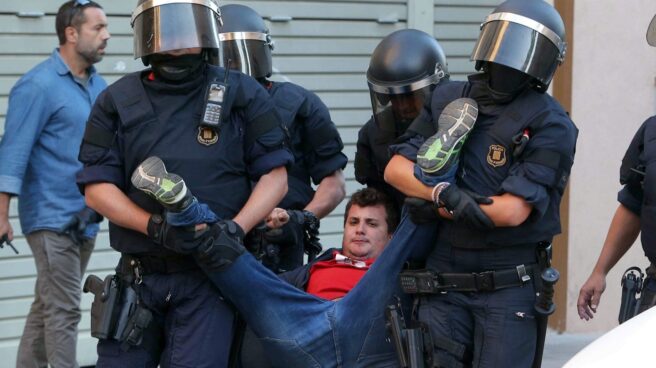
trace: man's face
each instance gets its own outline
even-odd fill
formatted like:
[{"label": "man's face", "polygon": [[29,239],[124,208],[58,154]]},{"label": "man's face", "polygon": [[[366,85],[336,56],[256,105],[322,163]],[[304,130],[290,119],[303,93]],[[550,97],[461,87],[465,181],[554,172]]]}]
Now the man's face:
[{"label": "man's face", "polygon": [[349,210],[344,229],[343,241],[342,246],[344,255],[350,258],[358,260],[364,260],[378,257],[390,239],[391,235],[388,230],[385,207],[382,205],[369,206],[363,207],[353,204]]},{"label": "man's face", "polygon": [[419,114],[422,108],[423,104],[423,100],[421,95],[413,93],[408,93],[410,94],[394,95],[390,96],[392,107],[395,117],[399,120],[407,121],[411,121],[415,119]]},{"label": "man's face", "polygon": [[84,13],[86,21],[76,30],[77,36],[77,43],[75,47],[76,52],[90,64],[94,64],[102,60],[107,45],[107,41],[110,37],[107,27],[108,24],[106,16],[102,9],[92,7],[84,8]]}]

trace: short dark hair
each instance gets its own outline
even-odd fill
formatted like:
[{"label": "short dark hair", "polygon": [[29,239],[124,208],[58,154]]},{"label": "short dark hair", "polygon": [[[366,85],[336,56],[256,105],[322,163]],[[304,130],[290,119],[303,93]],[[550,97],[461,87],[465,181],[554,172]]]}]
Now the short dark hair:
[{"label": "short dark hair", "polygon": [[396,229],[399,223],[399,215],[395,205],[388,195],[381,191],[374,188],[365,188],[357,191],[353,194],[347,203],[344,215],[344,226],[347,220],[349,211],[352,205],[357,205],[360,207],[364,207],[381,205],[385,208],[387,225],[389,233],[393,233]]},{"label": "short dark hair", "polygon": [[62,4],[57,12],[55,25],[56,31],[59,41],[59,45],[62,45],[66,43],[65,29],[69,26],[71,26],[78,30],[81,25],[86,22],[86,18],[84,14],[84,9],[89,8],[95,8],[104,9],[98,3],[88,0],[71,0]]}]

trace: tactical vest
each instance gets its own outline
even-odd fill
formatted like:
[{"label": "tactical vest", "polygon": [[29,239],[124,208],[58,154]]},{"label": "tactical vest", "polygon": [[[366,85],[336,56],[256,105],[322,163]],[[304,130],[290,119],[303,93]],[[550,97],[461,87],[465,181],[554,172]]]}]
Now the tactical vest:
[{"label": "tactical vest", "polygon": [[[192,92],[196,103],[181,104],[181,95],[172,95],[168,101],[151,101],[140,72],[127,75],[107,88],[114,101],[118,114],[121,151],[127,187],[121,188],[134,203],[151,213],[160,213],[163,209],[155,200],[133,187],[129,182],[132,172],[143,160],[153,155],[159,156],[166,162],[168,170],[182,176],[191,192],[201,201],[207,204],[221,218],[232,218],[237,214],[250,196],[251,188],[244,156],[244,145],[255,138],[250,138],[238,106],[245,102],[237,100],[240,81],[238,74],[230,72],[228,80],[229,88],[225,98],[223,124],[214,143],[210,140],[201,144],[199,125],[209,84],[214,80],[224,81],[224,69],[208,66],[205,83]],[[145,235],[110,223],[110,242],[112,247],[123,253],[162,253],[162,248],[156,245]],[[167,104],[175,110],[177,105],[181,105],[178,109],[181,118],[174,121],[161,121],[154,108]]]},{"label": "tactical vest", "polygon": [[[517,145],[523,132],[528,128],[531,136],[537,135],[544,124],[545,112],[555,109],[563,110],[556,102],[548,96],[529,89],[516,98],[497,116],[486,116],[494,121],[485,134],[491,150],[495,146],[505,155],[499,156],[497,162],[487,163],[505,168],[505,172],[497,173],[499,185],[508,175],[509,168],[516,162],[530,162],[548,167],[556,171],[552,183],[544,183],[556,189],[558,197],[562,196],[568,179],[573,158],[552,150],[537,148],[527,150]],[[477,249],[525,244],[534,244],[544,241],[550,241],[554,235],[560,232],[559,207],[550,205],[542,219],[535,219],[533,212],[524,223],[515,227],[498,227],[490,231],[475,230],[459,222],[445,221],[441,223],[438,239],[438,243],[447,242],[456,247]],[[426,125],[409,127],[415,132],[427,137],[437,132],[437,119],[446,105],[457,98],[469,96],[471,84],[462,82],[451,82],[436,88],[431,104],[432,114],[434,118],[432,128]],[[500,193],[482,193],[475,187],[470,187],[474,191],[484,195],[495,195]],[[487,160],[495,160],[494,156],[491,152]],[[459,170],[459,175],[462,180],[463,170]],[[466,148],[459,153],[465,154]],[[567,118],[567,123],[572,123]],[[468,141],[465,146],[472,142]]]},{"label": "tactical vest", "polygon": [[642,202],[640,215],[641,241],[645,254],[652,263],[656,263],[656,115],[646,121],[637,133],[626,152],[620,171],[620,182],[628,186],[630,191],[638,197],[642,194]]}]

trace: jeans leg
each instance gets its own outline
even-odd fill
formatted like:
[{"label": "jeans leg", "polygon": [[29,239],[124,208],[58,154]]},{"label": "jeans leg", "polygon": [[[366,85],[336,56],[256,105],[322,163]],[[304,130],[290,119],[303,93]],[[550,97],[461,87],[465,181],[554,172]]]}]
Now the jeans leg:
[{"label": "jeans leg", "polygon": [[219,220],[218,216],[204,203],[199,203],[195,197],[191,204],[186,208],[180,212],[167,212],[167,221],[170,225],[177,226],[188,226],[205,223],[213,223]]},{"label": "jeans leg", "polygon": [[223,271],[205,270],[210,280],[218,287],[222,294],[234,304],[251,328],[264,344],[264,348],[275,367],[310,367],[329,366],[337,361],[333,336],[332,325],[334,314],[334,303],[308,294],[279,279],[276,275],[257,262],[250,254],[246,253],[237,258],[233,264]]},{"label": "jeans leg", "polygon": [[436,234],[436,227],[432,225],[417,225],[410,221],[408,216],[404,216],[400,224],[386,248],[356,286],[342,299],[336,303],[336,333],[339,349],[343,352],[345,364],[350,364],[355,361],[362,349],[363,342],[375,321],[382,321],[380,317],[384,315],[384,309],[394,295],[400,293],[398,275],[404,263],[412,252],[415,246],[434,241]]}]

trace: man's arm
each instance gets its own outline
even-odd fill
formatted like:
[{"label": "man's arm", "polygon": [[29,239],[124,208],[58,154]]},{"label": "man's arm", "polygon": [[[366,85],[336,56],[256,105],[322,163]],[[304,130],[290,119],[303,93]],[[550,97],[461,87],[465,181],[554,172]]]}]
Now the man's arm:
[{"label": "man's arm", "polygon": [[147,235],[147,226],[151,214],[144,210],[129,199],[116,185],[109,183],[94,183],[85,185],[85,200],[87,205],[116,225],[137,231]]},{"label": "man's arm", "polygon": [[[494,202],[489,205],[480,205],[480,207],[487,216],[494,222],[495,226],[502,227],[516,226],[524,222],[528,217],[532,210],[532,206],[521,197],[508,193],[497,196],[490,197]],[[402,192],[407,196],[420,198],[431,201],[432,188],[421,183],[418,179],[414,177],[414,163],[401,155],[394,155],[385,169],[385,180],[390,184]],[[451,219],[452,217],[446,210],[442,208],[439,213],[443,218]]]},{"label": "man's arm", "polygon": [[430,201],[431,201],[432,187],[427,186],[418,180],[414,175],[414,163],[402,155],[396,154],[392,158],[387,165],[384,172],[384,177],[385,181],[404,194],[409,197],[415,197]]},{"label": "man's arm", "polygon": [[335,209],[340,202],[344,199],[346,193],[345,188],[345,181],[343,171],[340,169],[322,179],[314,195],[313,199],[309,202],[305,208],[305,210],[312,212],[316,217],[320,219],[326,216]]},{"label": "man's arm", "polygon": [[640,232],[640,217],[621,204],[620,204],[617,209],[611,223],[601,252],[594,268],[591,274],[580,290],[577,305],[578,313],[581,319],[589,320],[597,310],[600,300],[601,295],[604,291],[606,286],[606,277],[608,273],[621,258],[630,248],[635,241]]},{"label": "man's arm", "polygon": [[9,207],[11,196],[7,193],[0,193],[0,238],[6,234],[9,241],[13,240],[13,230],[9,221]]},{"label": "man's arm", "polygon": [[285,167],[281,166],[274,169],[261,177],[255,186],[248,200],[239,213],[233,219],[242,229],[246,233],[248,232],[267,216],[283,198],[287,191],[287,173]]}]

